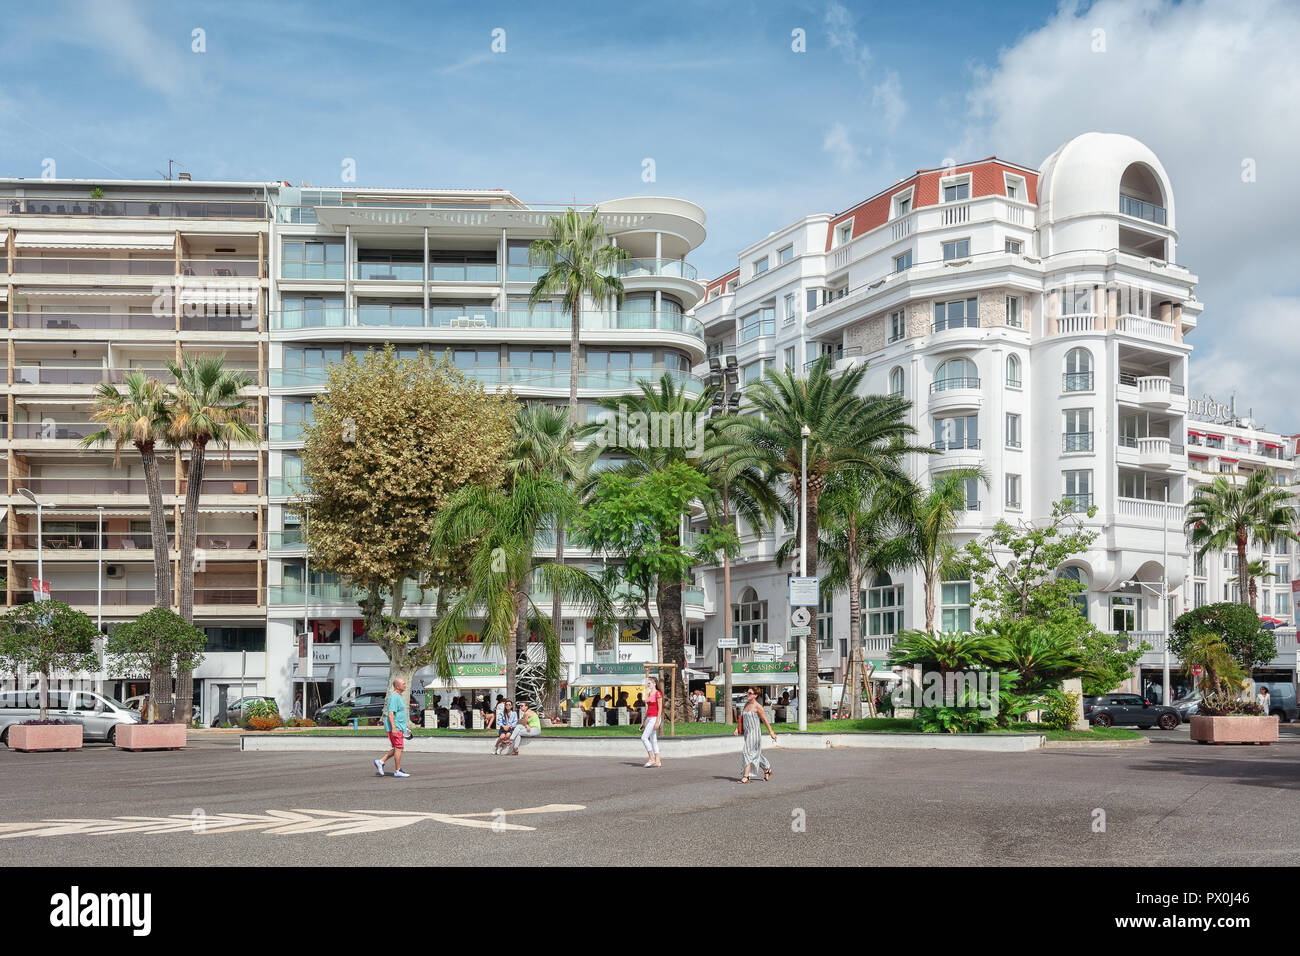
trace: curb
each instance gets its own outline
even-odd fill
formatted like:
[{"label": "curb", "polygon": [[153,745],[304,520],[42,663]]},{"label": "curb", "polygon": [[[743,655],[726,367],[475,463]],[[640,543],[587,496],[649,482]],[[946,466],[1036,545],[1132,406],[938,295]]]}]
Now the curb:
[{"label": "curb", "polygon": [[1149,746],[1153,743],[1149,737],[1139,737],[1141,738],[1128,740],[1080,741],[1045,741],[1043,749],[1055,750],[1078,749],[1122,749]]},{"label": "curb", "polygon": [[[1040,734],[974,736],[896,733],[844,733],[840,734],[778,734],[777,743],[766,742],[766,748],[793,750],[859,749],[913,749],[982,752],[1025,752],[1043,748],[1047,740]],[[287,735],[245,735],[240,738],[240,751],[277,752],[368,753],[386,747],[386,739],[378,734],[369,736]],[[563,756],[644,758],[645,751],[638,738],[572,738],[544,736],[525,740],[519,752]],[[740,750],[740,741],[731,735],[666,739],[659,742],[663,753],[677,757],[733,755]],[[491,738],[464,738],[417,736],[406,742],[405,752],[489,756]]]}]

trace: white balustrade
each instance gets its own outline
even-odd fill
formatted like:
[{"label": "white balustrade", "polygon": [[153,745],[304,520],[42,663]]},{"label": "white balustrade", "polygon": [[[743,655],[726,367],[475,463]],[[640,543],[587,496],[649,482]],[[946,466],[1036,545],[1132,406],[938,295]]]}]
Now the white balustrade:
[{"label": "white balustrade", "polygon": [[1115,327],[1119,331],[1161,341],[1171,342],[1175,341],[1173,324],[1153,320],[1140,316],[1127,314],[1120,316]]},{"label": "white balustrade", "polygon": [[1077,314],[1057,316],[1057,334],[1067,334],[1094,331],[1096,324],[1096,314],[1081,313]]}]

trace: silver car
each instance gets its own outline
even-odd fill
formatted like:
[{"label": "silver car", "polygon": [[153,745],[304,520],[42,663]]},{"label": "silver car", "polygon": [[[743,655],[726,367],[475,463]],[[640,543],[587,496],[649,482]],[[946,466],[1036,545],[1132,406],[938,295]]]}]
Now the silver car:
[{"label": "silver car", "polygon": [[[92,691],[49,690],[48,695],[48,707],[47,716],[51,719],[81,724],[83,728],[83,739],[114,743],[117,725],[139,723],[139,716],[120,702]],[[40,716],[39,691],[0,691],[0,744],[7,744],[9,727],[14,724],[36,719]]]}]

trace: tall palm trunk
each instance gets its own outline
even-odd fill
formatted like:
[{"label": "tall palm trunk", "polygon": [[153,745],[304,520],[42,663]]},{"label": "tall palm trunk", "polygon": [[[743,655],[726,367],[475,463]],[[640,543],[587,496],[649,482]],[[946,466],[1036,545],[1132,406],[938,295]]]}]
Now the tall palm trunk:
[{"label": "tall palm trunk", "polygon": [[1249,578],[1246,555],[1247,545],[1247,537],[1243,534],[1237,534],[1236,543],[1238,562],[1238,582],[1239,590],[1238,601],[1254,608],[1253,596],[1249,592]]},{"label": "tall palm trunk", "polygon": [[[553,628],[555,633],[557,642],[562,646],[562,607],[563,595],[560,589],[556,588],[553,592],[551,615]],[[555,562],[558,566],[564,563],[565,541],[563,528],[557,519],[555,531],[556,535]],[[549,689],[547,705],[552,712],[558,711],[559,695],[559,681]],[[577,643],[576,638],[576,621],[575,632],[574,653],[576,658]],[[575,660],[575,675],[578,671],[579,662]]]},{"label": "tall palm trunk", "polygon": [[[723,637],[732,638],[732,605],[731,568],[729,551],[723,551],[724,602]],[[731,702],[733,698],[732,673],[732,657],[731,648],[726,648],[723,658],[724,676],[724,693],[721,712],[723,722],[729,723],[732,718],[732,707]],[[732,525],[729,503],[729,486],[724,478],[722,499],[725,523]],[[727,466],[724,458],[724,473]]]},{"label": "tall palm trunk", "polygon": [[[206,442],[197,439],[192,445],[184,508],[181,523],[179,613],[187,623],[193,624],[195,574],[194,555],[196,546],[201,488],[205,467]],[[193,671],[189,666],[179,665],[177,675],[173,722],[188,723],[192,705],[193,685]]]},{"label": "tall palm trunk", "polygon": [[927,569],[925,575],[925,630],[927,634],[934,634],[934,620],[936,607],[935,598],[938,574],[937,569]]},{"label": "tall palm trunk", "polygon": [[[849,591],[849,639],[848,643],[850,655],[854,653],[861,640],[861,597],[859,577],[861,572],[858,559],[856,522],[850,516],[846,540],[848,545],[846,554]],[[850,694],[851,703],[850,716],[855,719],[860,716],[861,695],[856,687],[850,688],[846,686],[845,692]],[[837,702],[832,701],[833,708]]]},{"label": "tall palm trunk", "polygon": [[[146,479],[155,570],[155,606],[171,609],[172,604],[172,576],[169,541],[161,490],[158,463],[153,442],[137,442],[136,446],[141,456]],[[150,709],[143,717],[147,721],[155,712],[164,720],[172,711],[172,673],[169,665],[160,652],[154,655],[150,669]]]},{"label": "tall palm trunk", "polygon": [[[821,709],[819,691],[820,685],[818,673],[820,657],[820,649],[816,624],[820,610],[819,606],[813,608],[813,624],[806,639],[806,660],[807,674],[805,686],[802,690],[805,695],[807,713],[820,721]],[[807,500],[807,536],[799,541],[802,552],[804,541],[807,541],[806,574],[810,577],[817,577],[817,564],[819,525],[818,505],[822,484],[811,474],[808,479]]]},{"label": "tall palm trunk", "polygon": [[[673,693],[667,682],[669,679],[681,681],[685,667],[684,634],[682,619],[682,584],[678,582],[667,582],[660,580],[656,587],[656,602],[659,614],[660,658],[663,662],[677,664],[675,672],[665,673],[661,688],[667,700]],[[685,722],[689,720],[689,707],[683,685],[679,683],[676,694],[676,720]]]},{"label": "tall palm trunk", "polygon": [[531,580],[531,574],[525,578],[523,586],[516,584],[513,593],[513,607],[512,632],[514,636],[514,652],[504,654],[506,671],[506,698],[517,702],[517,685],[518,661],[526,652],[528,632],[525,612]]}]

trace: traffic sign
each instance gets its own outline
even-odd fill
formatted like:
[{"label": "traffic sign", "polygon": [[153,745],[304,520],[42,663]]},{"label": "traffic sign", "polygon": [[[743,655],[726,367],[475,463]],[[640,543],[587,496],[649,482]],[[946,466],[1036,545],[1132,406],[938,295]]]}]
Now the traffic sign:
[{"label": "traffic sign", "polygon": [[795,637],[808,636],[811,632],[811,627],[807,626],[792,626],[789,631],[790,635]]},{"label": "traffic sign", "polygon": [[36,578],[29,579],[35,601],[46,601],[50,600],[50,585],[48,581],[43,580]]},{"label": "traffic sign", "polygon": [[738,648],[739,642],[737,638],[720,638],[717,643],[717,647],[721,649],[731,649]]},{"label": "traffic sign", "polygon": [[817,606],[819,602],[819,577],[796,577],[792,576],[789,580],[789,605],[794,606]]},{"label": "traffic sign", "polygon": [[791,621],[794,626],[803,627],[810,625],[812,618],[812,614],[808,607],[803,606],[799,606],[794,608],[791,614]]},{"label": "traffic sign", "polygon": [[1202,673],[1202,667],[1199,665],[1194,665],[1191,670],[1193,675],[1199,677]]},{"label": "traffic sign", "polygon": [[755,643],[751,645],[756,654],[766,654],[779,655],[783,650],[783,646],[778,643]]}]

